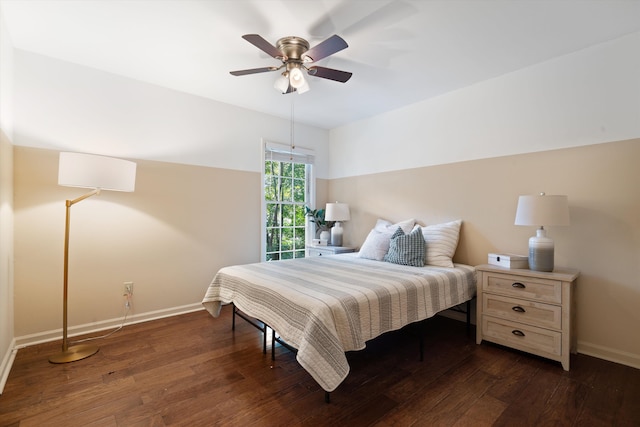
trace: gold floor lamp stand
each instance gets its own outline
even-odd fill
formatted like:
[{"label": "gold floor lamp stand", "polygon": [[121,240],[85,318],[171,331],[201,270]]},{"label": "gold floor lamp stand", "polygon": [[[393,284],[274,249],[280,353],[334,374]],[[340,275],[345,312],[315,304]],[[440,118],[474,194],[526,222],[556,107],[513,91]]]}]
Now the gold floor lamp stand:
[{"label": "gold floor lamp stand", "polygon": [[70,347],[57,354],[53,355],[49,357],[49,362],[59,364],[72,362],[86,358],[91,356],[99,351],[99,347],[95,345],[82,344]]},{"label": "gold floor lamp stand", "polygon": [[100,189],[96,189],[76,199],[66,201],[66,219],[65,230],[64,253],[64,275],[63,298],[63,336],[62,351],[49,357],[49,362],[59,364],[72,362],[89,357],[98,352],[99,347],[95,345],[85,344],[76,345],[71,347],[68,346],[67,325],[67,321],[68,281],[68,263],[69,241],[70,209],[72,205],[89,197],[100,193]]}]

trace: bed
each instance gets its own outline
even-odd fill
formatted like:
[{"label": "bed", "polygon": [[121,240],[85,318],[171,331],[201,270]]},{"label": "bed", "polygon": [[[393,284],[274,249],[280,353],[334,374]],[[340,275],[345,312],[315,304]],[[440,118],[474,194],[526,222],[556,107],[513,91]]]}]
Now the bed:
[{"label": "bed", "polygon": [[475,268],[457,263],[453,267],[409,266],[359,257],[356,253],[239,265],[222,268],[214,277],[206,292],[202,304],[213,317],[219,316],[222,305],[231,303],[246,314],[263,322],[277,332],[282,339],[297,350],[296,359],[327,393],[335,390],[350,372],[345,352],[365,349],[366,342],[382,334],[431,317],[437,313],[471,300],[476,294]]}]

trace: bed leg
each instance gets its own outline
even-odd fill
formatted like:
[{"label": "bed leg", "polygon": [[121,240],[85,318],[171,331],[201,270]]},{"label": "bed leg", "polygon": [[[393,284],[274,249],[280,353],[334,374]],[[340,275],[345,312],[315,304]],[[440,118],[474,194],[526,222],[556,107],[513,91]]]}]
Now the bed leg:
[{"label": "bed leg", "polygon": [[275,331],[276,330],[272,329],[272,340],[271,357],[272,361],[275,361],[275,345],[276,341],[275,336]]},{"label": "bed leg", "polygon": [[234,304],[232,302],[232,331],[236,330],[235,329],[235,324],[236,312],[236,308]]},{"label": "bed leg", "polygon": [[330,402],[330,392],[325,391],[325,403],[329,404]]},{"label": "bed leg", "polygon": [[467,335],[469,338],[471,331],[471,300],[466,301],[466,325]]},{"label": "bed leg", "polygon": [[266,354],[267,338],[267,327],[266,323],[263,322],[263,326],[262,330],[263,334],[263,354]]},{"label": "bed leg", "polygon": [[421,333],[419,339],[419,340],[420,362],[423,362],[424,360],[424,339]]}]

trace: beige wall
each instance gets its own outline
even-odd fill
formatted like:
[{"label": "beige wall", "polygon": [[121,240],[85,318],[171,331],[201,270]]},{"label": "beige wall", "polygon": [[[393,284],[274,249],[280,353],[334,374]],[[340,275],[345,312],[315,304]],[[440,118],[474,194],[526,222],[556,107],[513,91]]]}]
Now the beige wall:
[{"label": "beige wall", "polygon": [[361,244],[378,217],[396,221],[414,217],[426,225],[459,218],[464,220],[456,261],[475,265],[487,262],[487,253],[496,251],[526,254],[529,237],[535,234],[534,227],[513,226],[518,195],[544,191],[548,194],[564,194],[569,196],[571,227],[552,227],[548,230],[556,245],[556,265],[577,268],[582,272],[577,287],[577,309],[578,351],[640,367],[640,202],[640,139],[626,141],[472,161],[332,180],[329,185],[329,198],[350,203],[352,220],[345,224],[345,241],[356,246]]},{"label": "beige wall", "polygon": [[[581,269],[577,295],[578,351],[640,367],[640,340],[636,332],[640,322],[640,195],[637,185],[640,180],[640,139],[605,144],[465,162],[331,180],[318,180],[317,198],[320,205],[329,199],[348,202],[352,209],[352,220],[345,224],[345,243],[360,245],[377,217],[398,220],[414,217],[427,225],[461,217],[465,221],[455,260],[475,265],[486,262],[486,254],[493,251],[527,253],[527,241],[535,230],[513,225],[517,195],[541,192],[569,195],[572,226],[548,230],[556,242],[556,264]],[[70,330],[87,330],[122,316],[122,282],[134,280],[133,321],[197,307],[214,272],[226,265],[260,260],[260,173],[255,173],[139,160],[135,193],[103,192],[72,207],[70,291]],[[53,338],[61,322],[62,247],[65,199],[80,196],[84,191],[56,185],[58,152],[15,146],[15,336],[22,337],[34,334],[43,339]]]},{"label": "beige wall", "polygon": [[[104,192],[74,205],[71,211],[69,294],[69,318],[70,332],[103,326],[105,321],[122,318],[124,304],[122,293],[124,281],[134,281],[132,320],[170,314],[181,309],[198,309],[206,288],[217,270],[225,265],[259,261],[260,221],[260,173],[147,161],[136,161],[138,166],[135,193]],[[58,151],[15,146],[15,334],[18,338],[33,334],[27,341],[56,337],[54,330],[61,328],[62,310],[62,280],[65,201],[84,194],[84,189],[57,186]]]}]

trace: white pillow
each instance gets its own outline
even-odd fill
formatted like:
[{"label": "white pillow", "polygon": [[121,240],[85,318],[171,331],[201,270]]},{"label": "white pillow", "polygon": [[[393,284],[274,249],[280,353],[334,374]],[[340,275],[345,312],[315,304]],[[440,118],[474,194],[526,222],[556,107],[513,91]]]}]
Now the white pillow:
[{"label": "white pillow", "polygon": [[365,241],[359,250],[358,257],[382,261],[389,250],[391,237],[399,226],[405,234],[409,234],[413,228],[416,219],[410,219],[394,224],[386,220],[378,219],[375,226],[370,232]]},{"label": "white pillow", "polygon": [[422,227],[423,236],[426,243],[426,252],[425,265],[445,267],[454,267],[452,260],[456,250],[459,238],[459,233],[462,220],[457,220],[450,222]]},{"label": "white pillow", "polygon": [[405,234],[409,234],[413,230],[416,220],[412,219],[405,220],[394,224],[386,220],[378,219],[374,229],[380,232],[390,232],[392,235],[400,226]]},{"label": "white pillow", "polygon": [[359,251],[358,257],[367,259],[371,259],[381,261],[383,260],[389,249],[390,245],[390,240],[393,233],[387,232],[382,232],[375,229],[372,229],[366,239]]}]

